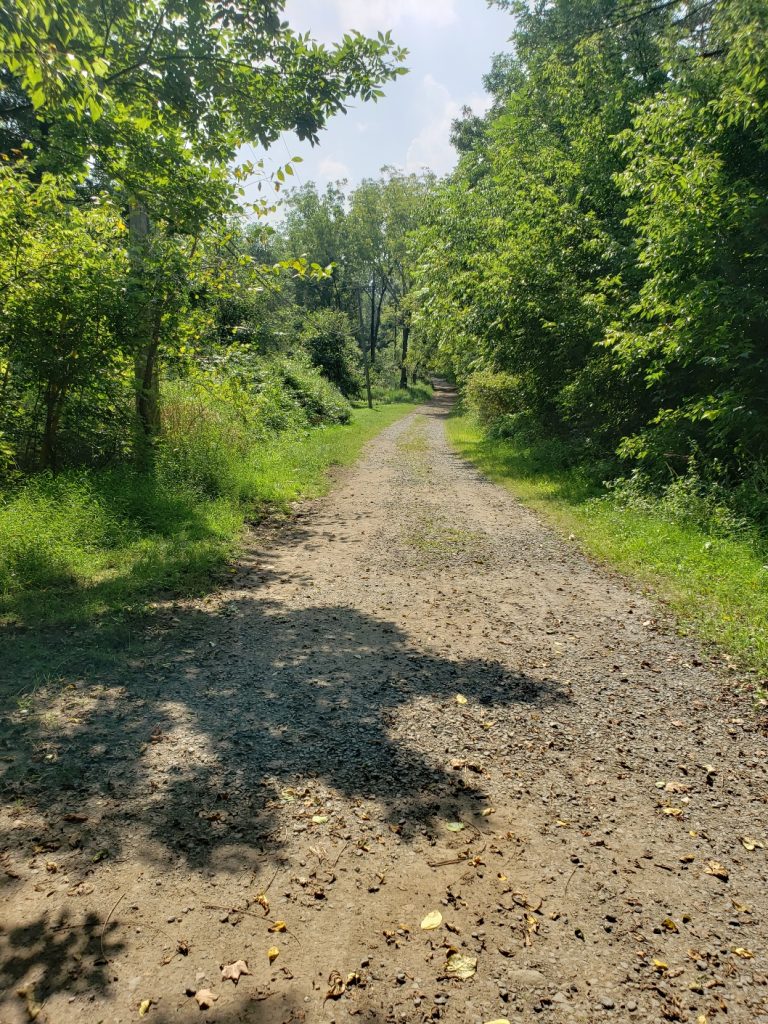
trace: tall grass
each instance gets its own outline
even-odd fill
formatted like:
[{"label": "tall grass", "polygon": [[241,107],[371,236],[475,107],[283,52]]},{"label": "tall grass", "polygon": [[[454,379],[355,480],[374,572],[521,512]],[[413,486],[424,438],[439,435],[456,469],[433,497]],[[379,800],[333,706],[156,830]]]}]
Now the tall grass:
[{"label": "tall grass", "polygon": [[244,524],[274,510],[285,510],[297,498],[319,494],[328,486],[328,467],[351,463],[368,440],[413,407],[408,401],[351,411],[346,405],[332,418],[348,418],[350,423],[311,425],[312,415],[289,415],[281,430],[219,393],[210,394],[190,385],[177,385],[166,389],[164,434],[151,466],[139,472],[127,464],[109,470],[69,472],[36,478],[0,498],[0,621],[29,625],[72,624],[138,610],[157,595],[199,592],[210,585],[211,574],[225,566],[237,549]]},{"label": "tall grass", "polygon": [[470,417],[456,416],[448,421],[449,438],[459,453],[477,465],[488,477],[509,489],[524,503],[536,509],[564,531],[575,535],[586,551],[654,587],[680,619],[681,625],[720,647],[762,675],[768,675],[768,544],[759,533],[682,482],[658,499],[632,494],[632,488],[607,489],[598,485],[592,472],[566,465],[552,445],[524,446],[511,439],[489,439]]}]

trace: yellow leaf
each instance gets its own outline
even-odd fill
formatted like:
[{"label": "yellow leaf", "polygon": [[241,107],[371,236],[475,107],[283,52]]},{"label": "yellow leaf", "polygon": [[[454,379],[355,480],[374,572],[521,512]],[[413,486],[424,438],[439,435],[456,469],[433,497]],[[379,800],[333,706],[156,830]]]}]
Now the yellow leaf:
[{"label": "yellow leaf", "polygon": [[668,931],[678,933],[679,929],[677,925],[671,918],[668,917],[663,920],[662,925],[663,928]]},{"label": "yellow leaf", "polygon": [[737,947],[732,950],[732,952],[743,959],[750,959],[754,958],[754,953],[750,950],[743,947]]},{"label": "yellow leaf", "polygon": [[279,955],[279,949],[274,946],[268,950],[267,954],[270,964],[276,960]]},{"label": "yellow leaf", "polygon": [[149,1012],[151,1005],[151,999],[146,999],[141,1002],[139,1009],[139,1016],[143,1017]]},{"label": "yellow leaf", "polygon": [[420,926],[422,930],[433,930],[441,926],[443,920],[442,915],[439,911],[433,911],[428,914],[421,922]]},{"label": "yellow leaf", "polygon": [[489,807],[482,810],[481,814],[483,817],[487,817],[494,813],[495,812],[495,808],[491,807]]},{"label": "yellow leaf", "polygon": [[723,881],[728,881],[729,877],[729,872],[721,863],[715,860],[708,860],[703,872],[718,878]]},{"label": "yellow leaf", "polygon": [[659,973],[663,973],[669,969],[669,965],[665,962],[658,959],[654,959],[653,962],[654,969]]},{"label": "yellow leaf", "polygon": [[695,859],[695,854],[683,854],[679,859],[681,863],[692,863]]},{"label": "yellow leaf", "polygon": [[328,819],[327,815],[318,815],[320,814],[312,816],[312,822],[315,824],[323,824],[327,823]]},{"label": "yellow leaf", "polygon": [[764,845],[761,841],[751,837],[746,836],[741,838],[741,843],[747,851],[753,851],[757,848],[764,849]]},{"label": "yellow leaf", "polygon": [[683,813],[683,809],[676,807],[663,807],[662,809],[664,814],[669,816],[680,817]]},{"label": "yellow leaf", "polygon": [[468,702],[467,698],[461,694],[457,694],[455,698],[455,702],[460,705],[466,705]]},{"label": "yellow leaf", "polygon": [[268,931],[273,933],[280,932],[285,932],[287,927],[285,922],[281,920],[277,920],[269,927]]},{"label": "yellow leaf", "polygon": [[495,1020],[486,1022],[486,1024],[510,1024],[509,1020],[505,1018],[496,1019]]},{"label": "yellow leaf", "polygon": [[470,957],[457,952],[451,954],[448,958],[445,967],[445,973],[448,977],[452,977],[461,980],[467,980],[475,975],[477,967],[477,958]]}]

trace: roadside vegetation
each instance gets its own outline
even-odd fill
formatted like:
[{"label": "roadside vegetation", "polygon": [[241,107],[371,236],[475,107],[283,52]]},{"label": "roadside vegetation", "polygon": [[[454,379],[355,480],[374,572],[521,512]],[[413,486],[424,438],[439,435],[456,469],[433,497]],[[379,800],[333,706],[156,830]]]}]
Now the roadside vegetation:
[{"label": "roadside vegetation", "polygon": [[757,0],[707,0],[703,3],[628,4],[622,0],[581,0],[541,5],[495,0],[516,15],[512,52],[497,56],[485,81],[493,102],[484,117],[465,111],[452,130],[460,161],[454,173],[435,187],[427,216],[414,241],[416,312],[414,327],[421,358],[457,382],[470,418],[454,419],[451,432],[461,452],[578,535],[593,553],[658,584],[684,620],[764,674],[768,671],[768,353],[768,254],[764,245],[768,162],[768,7]]},{"label": "roadside vegetation", "polygon": [[[764,534],[751,522],[737,519],[728,504],[719,504],[711,491],[684,477],[656,498],[630,480],[604,485],[587,467],[570,464],[558,447],[543,441],[525,445],[508,438],[490,438],[474,418],[467,414],[454,416],[448,423],[449,438],[457,450],[491,479],[507,488],[526,505],[536,510],[595,557],[652,586],[678,618],[683,627],[716,644],[739,664],[753,669],[764,679],[768,674],[768,547]],[[758,698],[764,701],[768,696],[764,682],[756,684]]]}]

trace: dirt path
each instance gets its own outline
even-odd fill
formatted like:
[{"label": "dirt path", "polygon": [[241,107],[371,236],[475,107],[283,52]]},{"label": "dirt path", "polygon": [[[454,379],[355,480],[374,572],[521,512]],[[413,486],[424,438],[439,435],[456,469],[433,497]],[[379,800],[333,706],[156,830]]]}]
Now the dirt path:
[{"label": "dirt path", "polygon": [[[3,815],[4,881],[0,1022],[41,1021],[115,1024],[138,1019],[143,1000],[147,1021],[343,1022],[481,1024],[490,1020],[768,1022],[767,750],[744,701],[728,695],[729,679],[655,621],[653,609],[623,581],[595,567],[452,453],[443,435],[448,395],[383,432],[329,497],[305,506],[289,524],[261,532],[228,586],[208,599],[163,608],[105,678],[66,670],[6,718],[5,792],[12,799]],[[477,965],[467,981],[445,976],[452,948]],[[250,968],[237,985],[221,978],[220,967],[243,959]],[[326,998],[334,970],[350,987],[339,999]],[[194,992],[209,989],[218,999],[200,1010]],[[419,923],[435,910],[443,925],[423,931]]]}]

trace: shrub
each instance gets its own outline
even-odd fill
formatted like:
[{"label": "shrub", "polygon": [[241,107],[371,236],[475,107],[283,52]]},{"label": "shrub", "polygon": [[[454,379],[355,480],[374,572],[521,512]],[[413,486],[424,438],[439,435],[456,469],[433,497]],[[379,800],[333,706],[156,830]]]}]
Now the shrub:
[{"label": "shrub", "polygon": [[363,382],[360,365],[360,352],[347,315],[343,312],[327,309],[319,309],[307,315],[301,335],[301,342],[312,362],[346,397],[356,397],[361,393]]},{"label": "shrub", "polygon": [[495,372],[489,369],[484,369],[474,373],[469,377],[465,386],[465,398],[469,410],[482,426],[489,427],[498,427],[510,418],[522,413],[523,409],[519,379],[514,375],[504,372]]}]

